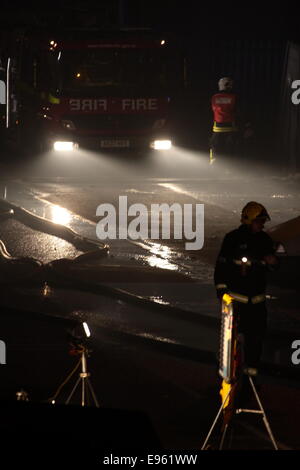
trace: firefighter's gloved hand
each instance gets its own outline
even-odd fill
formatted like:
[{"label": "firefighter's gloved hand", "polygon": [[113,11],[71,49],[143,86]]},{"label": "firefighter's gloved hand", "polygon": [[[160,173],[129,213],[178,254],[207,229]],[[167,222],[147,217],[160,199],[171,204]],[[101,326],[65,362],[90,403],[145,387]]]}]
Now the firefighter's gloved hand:
[{"label": "firefighter's gloved hand", "polygon": [[264,256],[263,260],[269,265],[274,265],[278,264],[278,258],[274,255],[271,254],[269,255]]},{"label": "firefighter's gloved hand", "polygon": [[276,271],[279,267],[279,259],[274,255],[268,255],[264,257],[264,260],[267,266],[267,269],[270,271]]},{"label": "firefighter's gloved hand", "polygon": [[228,292],[226,288],[220,288],[222,289],[217,289],[216,294],[217,292],[217,297],[221,303],[224,294]]}]

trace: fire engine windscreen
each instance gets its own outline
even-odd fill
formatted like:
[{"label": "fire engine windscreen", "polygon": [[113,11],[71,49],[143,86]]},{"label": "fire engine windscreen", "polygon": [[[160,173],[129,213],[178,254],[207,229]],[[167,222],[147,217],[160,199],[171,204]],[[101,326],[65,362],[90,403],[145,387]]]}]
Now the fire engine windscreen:
[{"label": "fire engine windscreen", "polygon": [[[169,65],[169,60],[162,49],[142,48],[108,48],[96,48],[91,50],[87,49],[65,50],[50,54],[50,59],[52,63],[54,87],[60,91],[69,92],[90,90],[94,88],[111,87],[115,89],[119,88],[127,92],[129,88],[139,89],[156,90],[169,86],[174,80],[174,76]],[[170,74],[173,75],[172,81]]]}]

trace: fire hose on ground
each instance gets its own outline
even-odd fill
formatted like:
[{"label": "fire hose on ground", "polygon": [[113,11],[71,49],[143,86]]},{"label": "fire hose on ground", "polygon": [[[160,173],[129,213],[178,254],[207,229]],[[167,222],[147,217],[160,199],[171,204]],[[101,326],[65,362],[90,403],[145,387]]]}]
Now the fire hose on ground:
[{"label": "fire hose on ground", "polygon": [[[35,215],[24,209],[4,200],[0,200],[0,207],[3,211],[0,215],[0,220],[12,216],[25,225],[31,228],[66,240],[76,248],[84,253],[72,259],[63,258],[46,263],[31,257],[15,257],[10,254],[4,243],[0,239],[0,284],[12,286],[34,286],[46,283],[55,288],[75,289],[109,297],[116,300],[132,304],[175,318],[181,318],[187,321],[192,321],[211,328],[218,328],[220,322],[219,318],[184,309],[167,303],[161,303],[145,296],[138,295],[123,289],[101,282],[86,280],[85,272],[91,268],[90,262],[107,256],[109,252],[109,246],[81,236],[71,229]],[[290,332],[273,330],[272,335],[284,337]],[[98,265],[97,269],[106,269],[106,265]]]}]

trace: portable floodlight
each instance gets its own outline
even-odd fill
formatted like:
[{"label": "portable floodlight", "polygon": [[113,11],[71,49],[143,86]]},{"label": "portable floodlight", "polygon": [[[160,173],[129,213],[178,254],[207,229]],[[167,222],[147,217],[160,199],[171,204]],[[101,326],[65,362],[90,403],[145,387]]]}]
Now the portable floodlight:
[{"label": "portable floodlight", "polygon": [[224,294],[222,300],[222,307],[221,328],[220,343],[219,366],[219,373],[225,382],[230,383],[234,380],[234,321],[233,302],[233,298],[228,294]]}]

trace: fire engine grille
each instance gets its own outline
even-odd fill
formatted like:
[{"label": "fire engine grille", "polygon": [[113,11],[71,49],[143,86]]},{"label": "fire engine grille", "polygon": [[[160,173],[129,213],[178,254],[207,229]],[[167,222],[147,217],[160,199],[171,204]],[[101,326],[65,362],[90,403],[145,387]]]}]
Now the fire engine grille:
[{"label": "fire engine grille", "polygon": [[151,130],[154,124],[155,120],[152,116],[134,115],[128,115],[125,114],[121,115],[66,115],[61,119],[72,121],[77,130],[105,130],[127,131],[134,130],[147,131]]}]

